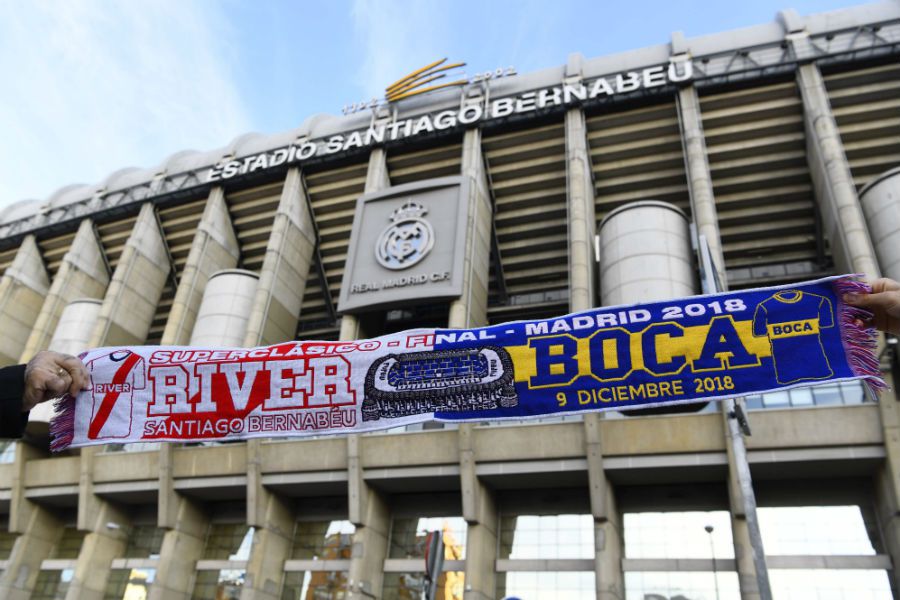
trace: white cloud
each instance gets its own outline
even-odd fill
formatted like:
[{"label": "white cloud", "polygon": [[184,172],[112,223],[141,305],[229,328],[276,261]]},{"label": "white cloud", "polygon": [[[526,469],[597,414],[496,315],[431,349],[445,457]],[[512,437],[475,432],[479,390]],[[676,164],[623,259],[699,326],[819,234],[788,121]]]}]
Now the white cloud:
[{"label": "white cloud", "polygon": [[0,206],[25,198],[44,198],[63,185],[76,182],[98,183],[114,170],[127,166],[154,167],[172,153],[189,148],[202,150],[220,146],[249,128],[250,120],[232,73],[233,56],[228,38],[233,35],[220,11],[228,8],[221,3],[198,4],[168,0],[149,2],[107,2],[80,0],[22,2],[0,0],[0,70],[3,74],[3,92],[0,96]]}]

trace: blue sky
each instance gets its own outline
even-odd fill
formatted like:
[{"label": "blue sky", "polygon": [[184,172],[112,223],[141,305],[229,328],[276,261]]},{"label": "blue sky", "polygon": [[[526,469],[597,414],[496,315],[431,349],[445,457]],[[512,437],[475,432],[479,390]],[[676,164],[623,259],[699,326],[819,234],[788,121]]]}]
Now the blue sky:
[{"label": "blue sky", "polygon": [[772,21],[780,9],[791,7],[804,15],[858,4],[850,0],[754,0],[750,2],[678,1],[612,2],[608,0],[457,0],[370,0],[324,1],[150,0],[114,2],[110,0],[0,0],[0,72],[4,73],[0,107],[0,207],[25,198],[45,198],[65,184],[99,182],[113,171],[126,166],[152,167],[179,150],[216,148],[247,131],[275,132],[297,127],[306,117],[320,112],[339,113],[344,104],[381,95],[386,84],[442,56],[468,63],[467,74],[510,65],[523,72],[563,64],[571,51],[591,57],[668,42],[672,31],[681,30],[690,37]]}]

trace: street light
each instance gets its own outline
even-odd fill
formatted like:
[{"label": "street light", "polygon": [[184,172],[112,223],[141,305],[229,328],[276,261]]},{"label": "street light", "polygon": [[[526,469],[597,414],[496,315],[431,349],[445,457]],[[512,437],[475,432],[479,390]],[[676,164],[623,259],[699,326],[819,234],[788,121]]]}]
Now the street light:
[{"label": "street light", "polygon": [[713,571],[716,597],[716,600],[720,600],[717,573],[715,552],[714,547],[713,535],[714,528],[711,524],[707,524],[704,528],[709,535]]}]

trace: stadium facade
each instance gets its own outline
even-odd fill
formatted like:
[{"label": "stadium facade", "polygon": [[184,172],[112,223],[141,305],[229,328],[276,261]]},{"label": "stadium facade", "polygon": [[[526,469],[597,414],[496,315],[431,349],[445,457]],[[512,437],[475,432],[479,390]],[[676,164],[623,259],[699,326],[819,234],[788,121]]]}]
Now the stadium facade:
[{"label": "stadium facade", "polygon": [[[243,134],[224,149],[173,154],[156,169],[122,169],[98,184],[66,187],[48,199],[16,203],[0,214],[0,361],[23,362],[43,348],[144,344],[260,345],[295,339],[350,340],[421,326],[462,327],[560,315],[600,305],[698,293],[697,241],[707,242],[721,280],[735,290],[841,273],[900,274],[900,3],[887,2],[805,17],[785,10],[770,24],[689,39],[675,32],[669,43],[591,60],[575,53],[560,67],[516,76],[506,67],[464,85],[369,106],[342,116],[318,115],[282,135]],[[30,425],[32,438],[6,446],[0,466],[0,509],[8,525],[0,536],[0,597],[11,598],[412,598],[424,579],[423,531],[444,529],[448,548],[438,598],[494,598],[514,593],[526,598],[758,598],[757,576],[727,412],[711,404],[694,413],[588,416],[539,422],[430,427],[363,435],[191,446],[97,447],[50,456],[38,419]],[[858,386],[842,384],[746,399],[753,433],[745,442],[775,598],[801,591],[850,598],[890,598],[900,590],[900,406],[893,391],[872,402]],[[441,269],[422,275],[384,274],[361,244],[352,252],[358,198],[375,194],[413,195],[448,183],[461,186],[459,234]],[[885,343],[880,360],[889,381],[897,364],[895,346]],[[398,217],[413,219],[441,205],[409,204]],[[376,234],[389,224],[383,215],[371,225]]]}]

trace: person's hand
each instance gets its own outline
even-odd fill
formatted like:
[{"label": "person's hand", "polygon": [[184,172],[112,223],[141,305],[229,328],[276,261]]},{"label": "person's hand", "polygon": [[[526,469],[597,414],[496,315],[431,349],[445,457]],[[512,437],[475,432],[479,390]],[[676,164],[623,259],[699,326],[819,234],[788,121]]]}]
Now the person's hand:
[{"label": "person's hand", "polygon": [[848,304],[869,310],[873,313],[872,323],[878,330],[900,336],[900,283],[889,278],[880,278],[871,283],[872,292],[868,294],[845,294],[844,301]]},{"label": "person's hand", "polygon": [[23,411],[30,411],[36,404],[56,398],[68,393],[74,396],[80,391],[89,389],[90,385],[88,373],[82,361],[73,356],[51,351],[41,351],[26,366],[23,399]]}]

